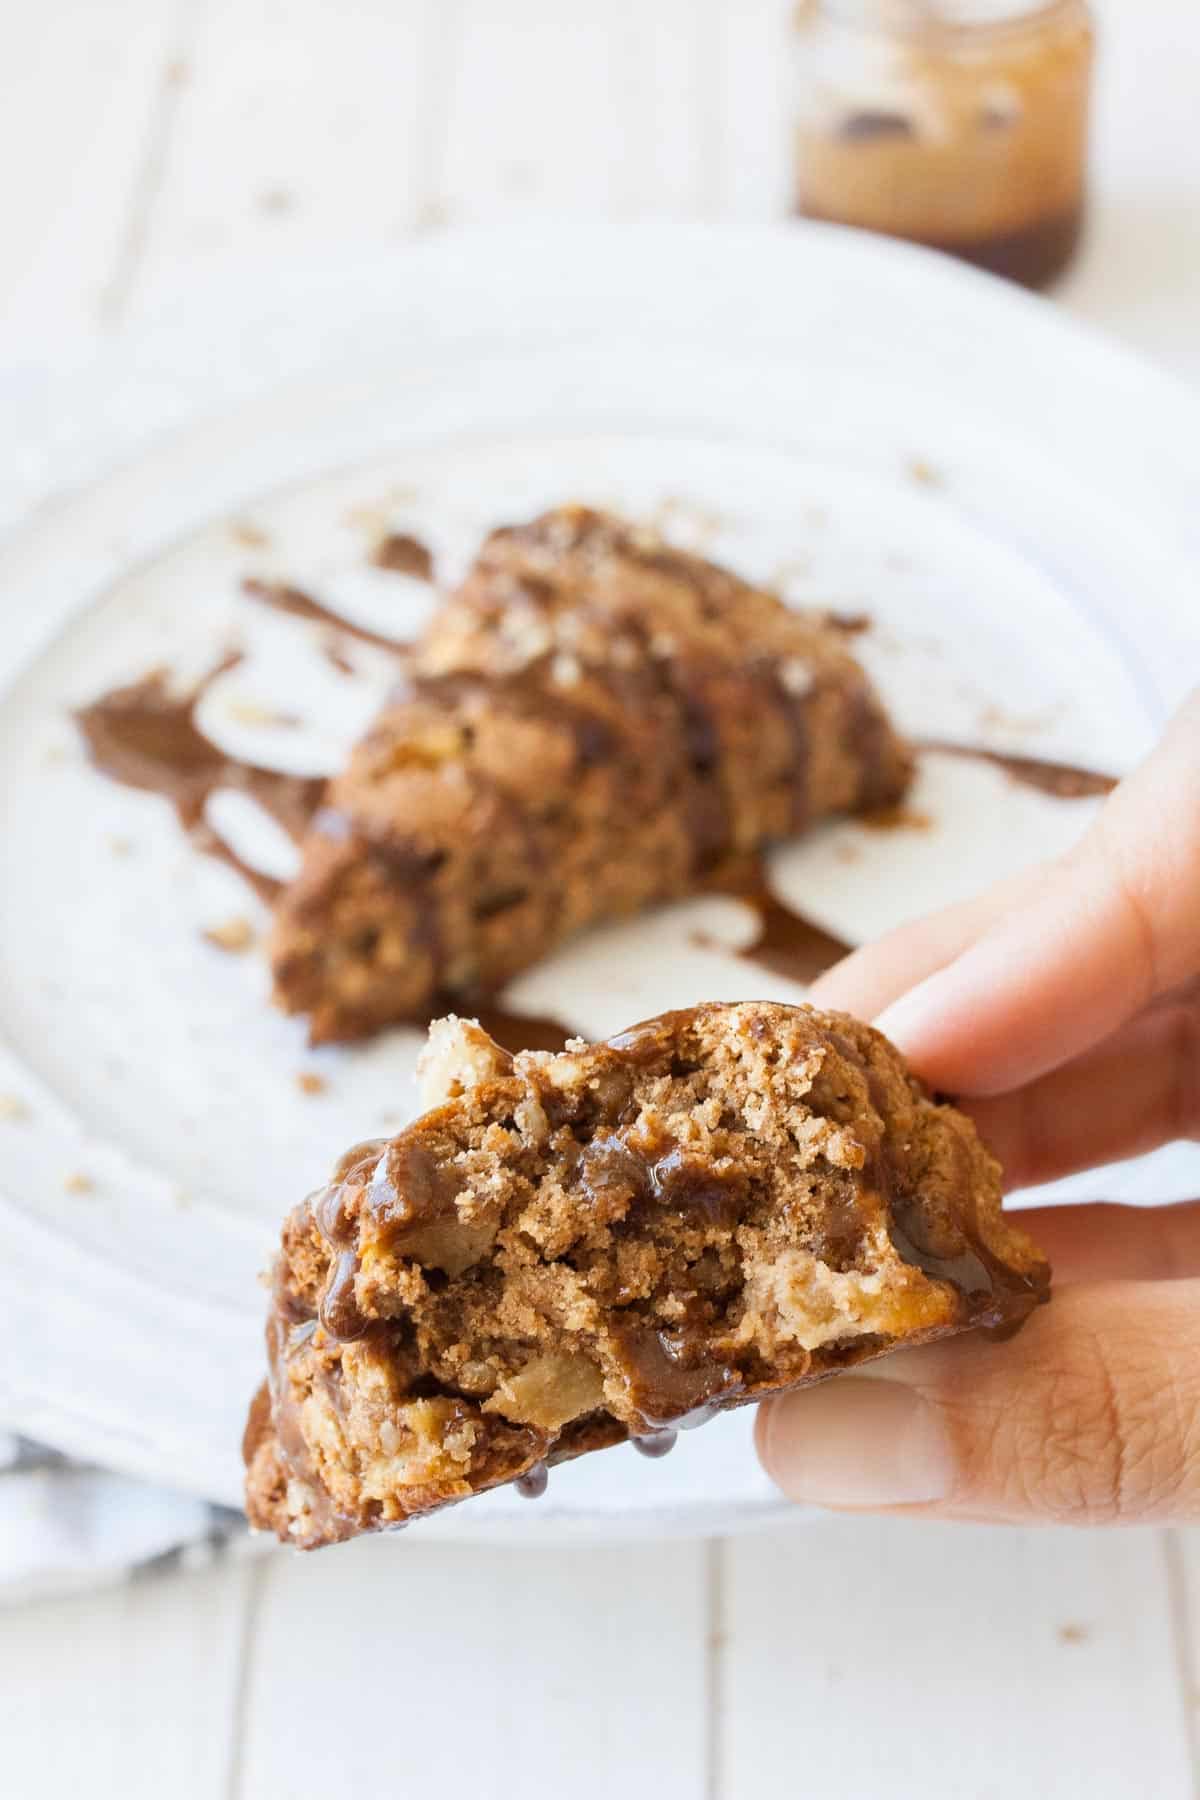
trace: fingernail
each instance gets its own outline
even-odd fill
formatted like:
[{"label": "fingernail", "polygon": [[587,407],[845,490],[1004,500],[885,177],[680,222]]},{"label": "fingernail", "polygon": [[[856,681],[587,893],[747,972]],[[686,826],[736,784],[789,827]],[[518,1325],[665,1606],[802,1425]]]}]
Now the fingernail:
[{"label": "fingernail", "polygon": [[951,1446],[940,1411],[913,1389],[888,1378],[854,1377],[837,1380],[772,1402],[765,1410],[759,1445],[766,1472],[791,1499],[834,1508],[878,1508],[936,1502],[950,1495],[955,1473]]},{"label": "fingernail", "polygon": [[906,1053],[917,1048],[926,1032],[936,1029],[946,1010],[946,990],[940,976],[935,976],[917,986],[887,1008],[873,1022],[876,1028]]}]

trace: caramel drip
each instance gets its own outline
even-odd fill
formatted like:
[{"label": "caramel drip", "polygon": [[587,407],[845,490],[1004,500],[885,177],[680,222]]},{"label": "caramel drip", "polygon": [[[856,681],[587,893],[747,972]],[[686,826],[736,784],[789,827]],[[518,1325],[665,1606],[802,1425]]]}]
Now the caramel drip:
[{"label": "caramel drip", "polygon": [[283,884],[246,863],[206,820],[205,811],[210,796],[223,789],[244,793],[264,809],[296,843],[302,839],[324,793],[325,779],[289,775],[245,761],[221,749],[200,730],[195,717],[200,700],[218,678],[241,661],[240,652],[227,654],[206,676],[184,693],[173,693],[165,669],[154,669],[138,680],[104,694],[74,714],[94,767],[114,781],[167,799],[196,847],[235,868],[268,903],[276,896]]},{"label": "caramel drip", "polygon": [[242,580],[242,591],[246,596],[280,612],[333,627],[345,635],[393,653],[402,652],[407,648],[407,641],[394,635],[383,634],[351,620],[300,588],[283,582],[274,582],[255,577],[247,577]]},{"label": "caramel drip", "polygon": [[[711,890],[742,900],[754,910],[760,927],[753,943],[738,953],[744,959],[807,986],[856,947],[783,902],[771,887],[764,860],[753,856],[718,869],[706,885]],[[929,741],[917,746],[921,751],[979,761],[998,768],[1015,781],[1052,798],[1070,800],[1108,795],[1116,786],[1118,778],[1072,764],[1012,754],[970,745]]]},{"label": "caramel drip", "polygon": [[953,1255],[941,1256],[920,1245],[904,1226],[904,1204],[896,1201],[891,1210],[890,1237],[901,1258],[931,1279],[951,1284],[967,1303],[971,1322],[995,1329],[1012,1316],[1014,1296],[1027,1295],[1031,1309],[1049,1297],[1049,1271],[1022,1274],[1002,1263],[977,1233],[966,1227],[964,1247]]},{"label": "caramel drip", "polygon": [[[632,1205],[654,1204],[705,1225],[733,1228],[743,1214],[747,1199],[746,1182],[735,1173],[726,1176],[704,1168],[667,1137],[651,1145],[633,1145],[621,1131],[596,1136],[581,1153],[578,1166],[581,1190],[599,1214],[623,1215]],[[621,1047],[621,1040],[614,1040],[614,1047]]]},{"label": "caramel drip", "polygon": [[[307,1343],[316,1327],[313,1321],[297,1326],[288,1323],[288,1305],[279,1303],[269,1319],[267,1333],[269,1420],[273,1425],[279,1453],[288,1475],[304,1482],[308,1506],[317,1528],[331,1542],[351,1534],[353,1521],[337,1508],[313,1461],[304,1432],[299,1402],[294,1392],[288,1368],[292,1355]],[[321,1377],[322,1387],[334,1402],[339,1397],[332,1376]],[[265,1418],[260,1429],[266,1429]]]},{"label": "caramel drip", "polygon": [[704,1358],[693,1363],[688,1357],[686,1343],[677,1342],[672,1335],[656,1329],[652,1324],[632,1321],[614,1325],[610,1334],[620,1350],[628,1404],[642,1418],[646,1436],[667,1429],[690,1429],[708,1421],[721,1406],[743,1390],[746,1381],[737,1368]]},{"label": "caramel drip", "polygon": [[960,1199],[955,1208],[955,1240],[943,1245],[929,1239],[911,1195],[898,1185],[886,1144],[881,1144],[872,1164],[875,1184],[887,1209],[889,1234],[901,1258],[930,1279],[951,1284],[963,1301],[965,1314],[973,1324],[996,1328],[1014,1315],[1014,1300],[1027,1299],[1027,1311],[1047,1300],[1049,1292],[1049,1269],[1042,1266],[1026,1274],[1009,1266],[993,1252],[980,1231],[970,1187],[970,1172],[960,1146]]},{"label": "caramel drip", "polygon": [[1120,778],[1072,764],[998,751],[987,747],[931,740],[918,745],[922,751],[986,763],[998,768],[1019,784],[1032,788],[1050,797],[1067,800],[1106,796],[1114,790]]},{"label": "caramel drip", "polygon": [[660,1460],[674,1449],[678,1440],[678,1432],[673,1429],[661,1429],[631,1438],[632,1446],[638,1453],[650,1460]]},{"label": "caramel drip", "polygon": [[855,947],[784,903],[772,889],[763,859],[756,857],[741,860],[718,871],[709,884],[709,890],[740,900],[754,910],[759,929],[753,943],[737,953],[741,958],[807,986],[850,953]]},{"label": "caramel drip", "polygon": [[[485,1031],[513,1056],[524,1050],[561,1052],[569,1039],[580,1034],[554,1018],[520,1013],[500,1008],[494,1005],[473,1009],[473,1015]],[[457,1003],[460,1009],[463,1003],[460,998]]]},{"label": "caramel drip", "polygon": [[546,1493],[549,1479],[547,1465],[543,1460],[534,1464],[513,1483],[517,1492],[522,1498],[533,1500],[540,1498]]},{"label": "caramel drip", "polygon": [[398,532],[385,535],[376,545],[370,559],[375,567],[431,582],[434,576],[434,561],[432,553],[425,543],[411,534]]}]

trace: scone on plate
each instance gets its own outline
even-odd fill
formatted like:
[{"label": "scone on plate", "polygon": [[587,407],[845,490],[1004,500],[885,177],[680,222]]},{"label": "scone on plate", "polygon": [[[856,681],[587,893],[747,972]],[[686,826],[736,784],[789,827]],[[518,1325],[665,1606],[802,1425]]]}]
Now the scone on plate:
[{"label": "scone on plate", "polygon": [[355,1039],[402,1019],[427,1019],[438,1004],[476,1005],[580,927],[694,891],[724,863],[835,812],[878,807],[897,800],[911,779],[911,760],[841,632],[710,564],[597,512],[569,506],[489,537],[464,585],[442,606],[408,656],[401,687],[333,784],[305,844],[301,871],[280,902],[271,943],[276,997],[288,1011],[308,1014],[313,1041]]},{"label": "scone on plate", "polygon": [[962,1112],[932,1099],[881,1034],[846,1016],[771,1003],[710,1005],[657,1018],[598,1045],[511,1057],[472,1023],[448,1018],[433,1027],[422,1070],[428,1113],[396,1137],[349,1150],[328,1186],[301,1204],[285,1225],[269,1325],[270,1382],[255,1403],[246,1437],[250,1520],[305,1549],[388,1528],[590,1450],[651,1436],[914,1344],[976,1326],[1013,1327],[1049,1295],[1049,1269],[1034,1245],[1001,1212],[1001,1171]]}]

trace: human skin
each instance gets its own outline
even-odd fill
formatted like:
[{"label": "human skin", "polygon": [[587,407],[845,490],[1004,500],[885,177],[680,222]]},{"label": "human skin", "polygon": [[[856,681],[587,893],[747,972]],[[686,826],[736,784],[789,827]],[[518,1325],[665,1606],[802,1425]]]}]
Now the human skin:
[{"label": "human skin", "polygon": [[[1183,706],[1157,750],[1106,802],[1081,842],[1066,855],[1005,881],[980,897],[905,927],[846,959],[816,985],[812,1002],[874,1020],[928,1082],[960,1099],[1004,1164],[1010,1188],[1040,1182],[1200,1134],[1200,695],[1199,691]],[[1023,1523],[1176,1522],[1200,1518],[1200,1201],[1153,1210],[1103,1205],[1041,1209],[1022,1217],[1055,1266],[1056,1298],[1007,1344],[976,1337],[894,1356],[860,1373],[762,1406],[756,1440],[767,1473],[792,1498],[840,1509]]]}]

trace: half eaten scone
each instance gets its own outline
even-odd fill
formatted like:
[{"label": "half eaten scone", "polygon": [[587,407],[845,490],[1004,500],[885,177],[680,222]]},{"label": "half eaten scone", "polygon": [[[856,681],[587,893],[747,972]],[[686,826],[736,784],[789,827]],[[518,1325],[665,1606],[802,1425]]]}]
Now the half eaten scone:
[{"label": "half eaten scone", "polygon": [[474,1024],[449,1018],[434,1025],[422,1067],[427,1113],[393,1139],[357,1145],[285,1225],[269,1328],[270,1381],[255,1403],[246,1437],[248,1510],[253,1523],[307,1549],[401,1523],[587,1451],[659,1433],[892,1351],[975,1326],[1015,1326],[1049,1294],[1049,1267],[1032,1242],[1001,1214],[1001,1171],[962,1112],[932,1099],[884,1037],[848,1016],[770,1003],[701,1006],[644,1023],[603,1044],[510,1057]]}]

